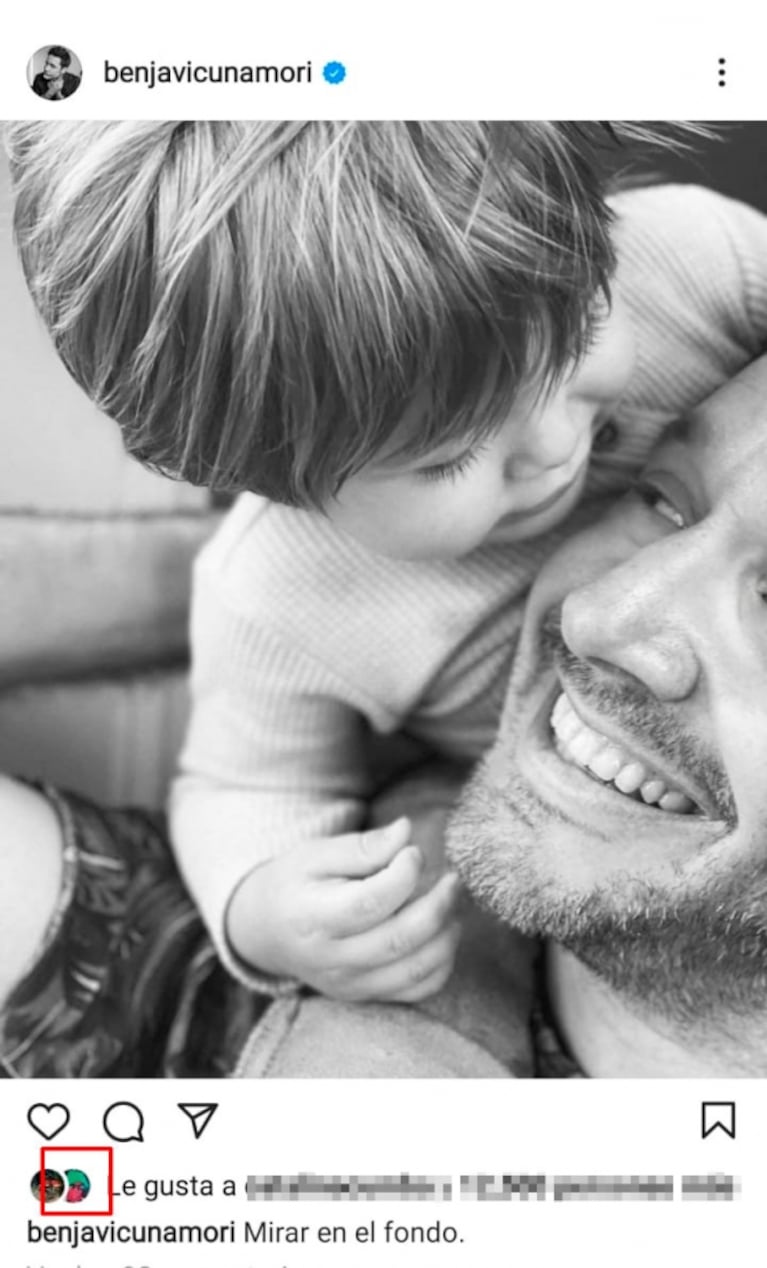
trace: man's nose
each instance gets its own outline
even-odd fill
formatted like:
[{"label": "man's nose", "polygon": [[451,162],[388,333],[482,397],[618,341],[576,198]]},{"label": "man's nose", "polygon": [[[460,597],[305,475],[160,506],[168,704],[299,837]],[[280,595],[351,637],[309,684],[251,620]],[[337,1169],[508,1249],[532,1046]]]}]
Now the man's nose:
[{"label": "man's nose", "polygon": [[695,689],[701,670],[696,645],[695,630],[705,630],[707,621],[705,583],[708,570],[703,560],[695,567],[697,551],[689,549],[684,539],[694,537],[694,530],[666,538],[637,552],[633,557],[568,594],[562,608],[562,636],[569,649],[580,659],[602,662],[620,669],[642,682],[659,700],[676,701],[689,697]]},{"label": "man's nose", "polygon": [[547,401],[533,414],[524,430],[512,437],[509,456],[504,471],[508,480],[534,479],[546,471],[567,465],[578,449],[584,432],[590,429],[589,410],[584,402],[570,401],[562,391],[552,399]]}]

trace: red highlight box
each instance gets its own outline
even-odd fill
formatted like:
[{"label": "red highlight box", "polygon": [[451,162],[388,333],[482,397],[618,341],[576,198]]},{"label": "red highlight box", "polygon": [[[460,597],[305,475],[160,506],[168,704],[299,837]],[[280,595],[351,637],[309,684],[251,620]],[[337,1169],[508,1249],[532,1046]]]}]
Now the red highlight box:
[{"label": "red highlight box", "polygon": [[[112,1216],[114,1200],[113,1159],[113,1146],[42,1146],[40,1152],[40,1169],[42,1182],[40,1186],[40,1214],[45,1217],[60,1216]],[[44,1178],[46,1167],[56,1171],[54,1163],[46,1164],[46,1156],[57,1152],[69,1154],[76,1153],[94,1153],[107,1154],[107,1181],[108,1209],[87,1209],[80,1205],[71,1210],[63,1209],[54,1210],[45,1208],[45,1189]]]}]

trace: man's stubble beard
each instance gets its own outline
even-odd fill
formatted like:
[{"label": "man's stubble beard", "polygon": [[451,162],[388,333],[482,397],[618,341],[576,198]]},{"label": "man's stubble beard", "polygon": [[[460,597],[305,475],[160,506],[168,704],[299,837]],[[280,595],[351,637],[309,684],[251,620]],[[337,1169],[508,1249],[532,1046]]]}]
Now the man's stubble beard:
[{"label": "man's stubble beard", "polygon": [[503,792],[496,786],[492,771],[498,756],[484,761],[468,784],[448,832],[448,854],[474,898],[503,921],[530,936],[552,939],[564,946],[614,990],[641,1008],[683,1025],[760,1013],[767,1007],[767,869],[762,862],[742,864],[727,876],[695,882],[681,878],[677,889],[629,877],[580,893],[564,884],[540,861],[547,856],[540,846],[548,830],[576,830],[537,798],[534,791],[514,769],[511,755],[504,764]]}]

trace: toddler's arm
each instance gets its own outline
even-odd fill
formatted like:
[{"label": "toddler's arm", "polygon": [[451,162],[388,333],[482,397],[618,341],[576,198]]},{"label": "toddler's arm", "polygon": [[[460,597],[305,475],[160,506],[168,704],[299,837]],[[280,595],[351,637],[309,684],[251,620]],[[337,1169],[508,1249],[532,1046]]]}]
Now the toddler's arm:
[{"label": "toddler's arm", "polygon": [[[369,714],[351,668],[347,684],[301,648],[309,640],[270,628],[268,619],[254,619],[252,602],[240,605],[241,583],[227,591],[213,569],[197,566],[193,617],[192,715],[171,804],[171,835],[183,875],[222,956],[231,971],[254,986],[276,992],[292,985],[267,973],[291,973],[314,984],[302,954],[272,941],[277,921],[265,921],[264,894],[287,899],[290,920],[317,888],[316,862],[335,846],[334,839],[358,832],[365,823],[376,784],[368,767]],[[368,926],[383,925],[382,938],[401,934],[385,927],[398,907],[432,886],[444,870],[441,845],[412,838],[420,853],[410,853],[409,868],[392,856],[393,875],[414,879],[410,892],[397,888],[385,915],[367,921]],[[419,921],[443,931],[449,922],[443,886],[413,916],[418,928],[403,932],[411,951],[433,941]],[[366,882],[372,893],[381,882],[376,874],[389,864],[381,860]],[[371,945],[370,968],[381,964],[381,945]],[[400,988],[386,983],[387,998]]]},{"label": "toddler's arm", "polygon": [[[181,773],[173,787],[170,808],[172,842],[186,883],[206,923],[222,960],[239,978],[249,977],[229,938],[224,921],[229,904],[244,878],[267,862],[309,842],[319,842],[361,828],[371,784],[365,765],[362,721],[315,668],[264,630],[246,629],[247,645],[240,656],[231,655],[231,633],[220,629],[230,621],[224,610],[217,613],[214,627],[194,640],[191,718],[181,759]],[[280,983],[250,976],[251,985],[279,992]]]}]

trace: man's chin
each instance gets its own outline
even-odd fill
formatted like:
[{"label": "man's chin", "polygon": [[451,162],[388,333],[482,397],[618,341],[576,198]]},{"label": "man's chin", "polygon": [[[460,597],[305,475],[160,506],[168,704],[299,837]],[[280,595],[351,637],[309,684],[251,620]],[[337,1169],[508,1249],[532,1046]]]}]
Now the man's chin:
[{"label": "man's chin", "polygon": [[[727,1012],[752,1015],[767,1008],[767,876],[761,864],[742,867],[723,880],[688,880],[688,884],[666,884],[614,870],[606,883],[578,884],[557,864],[573,826],[559,821],[521,778],[508,781],[501,794],[482,766],[472,778],[450,825],[447,850],[463,881],[478,903],[504,922],[529,936],[554,940],[565,947],[617,992],[645,1009],[687,1024]],[[575,853],[588,842],[572,842]]]}]

